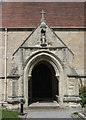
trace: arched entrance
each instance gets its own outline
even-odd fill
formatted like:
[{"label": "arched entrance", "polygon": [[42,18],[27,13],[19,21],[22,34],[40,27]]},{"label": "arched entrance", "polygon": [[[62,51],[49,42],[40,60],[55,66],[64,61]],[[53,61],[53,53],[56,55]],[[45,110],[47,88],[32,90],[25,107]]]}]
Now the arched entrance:
[{"label": "arched entrance", "polygon": [[29,82],[28,92],[29,94],[29,103],[31,103],[35,101],[45,101],[50,100],[50,101],[54,99],[55,100],[56,95],[60,94],[59,93],[58,88],[58,83],[59,85],[57,78],[55,76],[55,71],[53,67],[49,62],[45,61],[41,61],[37,63],[33,68],[32,73],[32,77]]},{"label": "arched entrance", "polygon": [[[33,98],[33,94],[35,94],[34,92],[32,95],[32,79],[34,78],[35,82],[36,81],[34,76],[33,78],[33,73],[35,76],[35,72],[33,72],[38,70],[36,69],[40,68],[37,66],[42,66],[43,63],[45,67],[49,74],[50,72],[51,76],[50,78],[52,79],[50,81],[52,81],[52,87],[51,92],[53,94],[49,94],[51,95],[51,98],[53,98],[54,99],[57,94],[57,102],[58,100],[59,104],[63,104],[63,95],[65,91],[64,89],[63,91],[64,87],[62,87],[62,84],[64,84],[64,77],[63,66],[62,68],[63,64],[62,61],[54,54],[48,51],[39,51],[37,52],[32,54],[31,57],[29,57],[26,61],[24,71],[24,93],[25,101],[25,105],[27,108],[29,104],[35,101],[34,97],[35,98],[34,96]],[[39,101],[38,97],[36,95],[37,99],[36,101]],[[40,85],[41,84],[37,84],[36,82],[36,86]],[[43,100],[44,98],[45,97],[41,98],[41,95],[40,98],[41,99]],[[51,82],[49,83],[49,78],[48,81],[49,85],[50,83],[51,85]],[[47,98],[49,99],[50,98],[49,95]],[[36,73],[39,73],[38,76],[40,73],[40,71]],[[35,83],[33,83],[34,85],[35,87]]]}]

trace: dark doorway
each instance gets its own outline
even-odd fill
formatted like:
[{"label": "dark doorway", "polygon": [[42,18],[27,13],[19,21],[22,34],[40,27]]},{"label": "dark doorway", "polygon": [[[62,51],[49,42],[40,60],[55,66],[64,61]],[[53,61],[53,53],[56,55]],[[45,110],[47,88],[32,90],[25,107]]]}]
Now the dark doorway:
[{"label": "dark doorway", "polygon": [[39,64],[33,69],[32,74],[32,98],[43,98],[52,97],[52,74],[50,70],[46,64],[42,63]]},{"label": "dark doorway", "polygon": [[58,87],[57,80],[55,76],[55,72],[54,69],[51,64],[45,61],[42,61],[40,62],[34,66],[34,67],[32,71],[32,77],[29,82],[28,84],[29,88],[28,87],[29,93],[28,91],[29,101],[27,102],[31,103],[35,101],[50,100],[54,98],[56,94],[57,96],[58,92],[58,89],[57,91]]}]

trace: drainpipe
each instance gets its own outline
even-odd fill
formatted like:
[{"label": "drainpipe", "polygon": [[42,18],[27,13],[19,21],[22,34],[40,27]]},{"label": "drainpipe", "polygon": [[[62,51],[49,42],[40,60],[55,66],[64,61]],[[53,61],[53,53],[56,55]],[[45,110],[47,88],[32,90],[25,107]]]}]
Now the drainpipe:
[{"label": "drainpipe", "polygon": [[5,28],[5,82],[4,95],[4,101],[7,101],[7,28]]}]

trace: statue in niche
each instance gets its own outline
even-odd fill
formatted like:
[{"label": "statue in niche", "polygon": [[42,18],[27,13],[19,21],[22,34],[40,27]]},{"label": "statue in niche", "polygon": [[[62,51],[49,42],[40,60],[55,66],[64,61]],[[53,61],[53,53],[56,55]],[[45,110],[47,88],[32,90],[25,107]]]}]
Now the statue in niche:
[{"label": "statue in niche", "polygon": [[46,30],[47,29],[43,28],[41,30],[41,46],[45,47],[47,45],[46,42]]}]

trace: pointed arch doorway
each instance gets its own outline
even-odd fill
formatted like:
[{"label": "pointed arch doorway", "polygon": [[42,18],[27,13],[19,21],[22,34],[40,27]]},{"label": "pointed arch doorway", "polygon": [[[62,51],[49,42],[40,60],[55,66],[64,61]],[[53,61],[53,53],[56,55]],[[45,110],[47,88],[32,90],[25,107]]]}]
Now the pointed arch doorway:
[{"label": "pointed arch doorway", "polygon": [[37,63],[33,68],[32,72],[32,76],[29,82],[28,87],[28,94],[29,98],[28,103],[30,103],[38,101],[53,101],[51,100],[55,99],[55,96],[59,94],[58,88],[59,84],[59,83],[56,77],[55,76],[55,71],[53,67],[49,62],[45,61],[41,61]]}]

